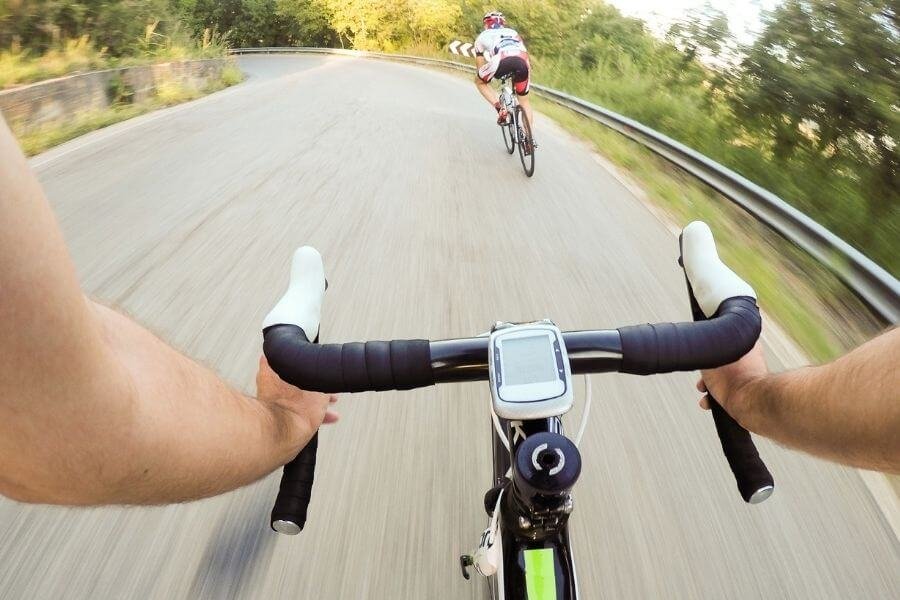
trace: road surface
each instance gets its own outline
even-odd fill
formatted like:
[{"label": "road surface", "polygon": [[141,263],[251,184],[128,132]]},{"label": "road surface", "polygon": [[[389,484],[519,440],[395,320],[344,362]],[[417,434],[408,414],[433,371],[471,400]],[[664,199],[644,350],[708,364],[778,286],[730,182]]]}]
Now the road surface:
[{"label": "road surface", "polygon": [[[455,75],[391,63],[344,57],[248,57],[241,60],[248,82],[218,94],[81,138],[33,160],[59,218],[87,291],[125,310],[185,352],[212,366],[234,384],[251,393],[263,316],[285,287],[290,253],[299,244],[313,244],[324,254],[330,284],[323,317],[323,341],[465,336],[484,331],[494,321],[552,317],[562,328],[613,327],[631,323],[688,318],[687,303],[673,233],[578,142],[546,121],[536,123],[541,145],[534,179],[525,179],[515,157],[505,156],[492,113],[468,82]],[[490,469],[487,386],[467,384],[411,392],[344,396],[341,423],[323,432],[310,521],[300,537],[282,538],[268,531],[268,513],[278,480],[274,476],[230,495],[172,507],[79,509],[32,507],[0,500],[0,597],[25,599],[186,598],[347,599],[484,598],[484,580],[463,581],[456,557],[472,548],[487,522],[480,508]],[[887,599],[900,597],[900,546],[856,472],[827,464],[759,442],[779,485],[767,504],[750,508],[740,500],[718,446],[710,416],[697,409],[693,374],[659,377],[595,376],[592,381],[595,402],[582,451],[585,464],[571,524],[583,598]]]}]

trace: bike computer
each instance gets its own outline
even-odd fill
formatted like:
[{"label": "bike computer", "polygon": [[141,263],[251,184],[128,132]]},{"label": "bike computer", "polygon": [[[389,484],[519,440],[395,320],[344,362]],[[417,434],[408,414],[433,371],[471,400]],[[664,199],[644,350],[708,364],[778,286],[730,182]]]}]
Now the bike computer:
[{"label": "bike computer", "polygon": [[506,419],[538,419],[561,415],[569,411],[573,403],[570,366],[564,342],[560,330],[550,322],[496,326],[491,332],[489,347],[489,370],[493,408],[498,417]]}]

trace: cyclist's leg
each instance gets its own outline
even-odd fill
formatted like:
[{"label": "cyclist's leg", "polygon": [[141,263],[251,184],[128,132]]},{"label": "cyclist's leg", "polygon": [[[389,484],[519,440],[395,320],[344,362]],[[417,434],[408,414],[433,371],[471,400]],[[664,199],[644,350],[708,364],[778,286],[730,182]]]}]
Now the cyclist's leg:
[{"label": "cyclist's leg", "polygon": [[529,99],[526,95],[519,95],[519,103],[522,107],[524,111],[533,132],[534,126],[534,122],[532,110]]},{"label": "cyclist's leg", "polygon": [[481,94],[492,106],[496,106],[499,102],[499,97],[496,91],[490,84],[494,76],[497,69],[497,63],[491,60],[479,67],[475,80],[476,86]]},{"label": "cyclist's leg", "polygon": [[485,99],[494,107],[499,101],[499,97],[495,89],[490,84],[479,77],[476,77],[475,83],[478,90]]},{"label": "cyclist's leg", "polygon": [[523,68],[517,71],[514,76],[514,90],[524,111],[533,132],[534,126],[534,121],[533,114],[528,95],[530,88],[530,65],[526,57]]}]

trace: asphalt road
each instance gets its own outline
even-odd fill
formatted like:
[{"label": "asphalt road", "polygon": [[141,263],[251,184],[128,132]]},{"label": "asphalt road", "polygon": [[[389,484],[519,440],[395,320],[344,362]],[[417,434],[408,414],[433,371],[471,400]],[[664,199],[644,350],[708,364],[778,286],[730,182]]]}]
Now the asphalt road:
[{"label": "asphalt road", "polygon": [[[323,319],[323,340],[462,337],[486,330],[493,321],[552,317],[563,328],[605,327],[689,317],[673,233],[579,143],[540,117],[536,177],[525,179],[515,158],[505,155],[491,112],[470,84],[456,76],[402,65],[343,57],[256,57],[242,59],[249,81],[216,95],[86,136],[33,160],[60,220],[87,291],[124,310],[249,393],[261,344],[258,324],[284,287],[292,248],[312,243],[324,254],[330,284]],[[101,598],[483,598],[486,584],[461,579],[456,556],[472,548],[486,523],[480,506],[489,478],[490,451],[486,385],[466,384],[405,393],[361,394],[341,399],[342,423],[323,432],[310,522],[300,537],[284,538],[269,532],[267,519],[277,477],[218,498],[172,507],[80,509],[33,507],[0,500],[0,598]],[[773,499],[753,508],[740,501],[718,446],[711,418],[697,409],[692,374],[659,377],[595,376],[592,422],[581,448],[585,463],[571,526],[584,598],[738,598],[883,599],[900,597],[900,546],[855,470],[835,467],[760,441],[760,448],[779,484]]]}]

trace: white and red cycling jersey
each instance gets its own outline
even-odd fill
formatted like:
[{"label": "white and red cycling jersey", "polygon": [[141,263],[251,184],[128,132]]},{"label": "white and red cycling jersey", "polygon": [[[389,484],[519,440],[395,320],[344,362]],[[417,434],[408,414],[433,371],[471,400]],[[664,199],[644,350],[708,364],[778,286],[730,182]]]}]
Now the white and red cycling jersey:
[{"label": "white and red cycling jersey", "polygon": [[524,95],[528,93],[530,85],[530,66],[525,45],[521,37],[515,30],[505,27],[486,29],[475,39],[475,50],[486,58],[487,62],[479,69],[478,74],[483,81],[488,82],[497,77],[512,73],[515,92],[519,95]]}]

